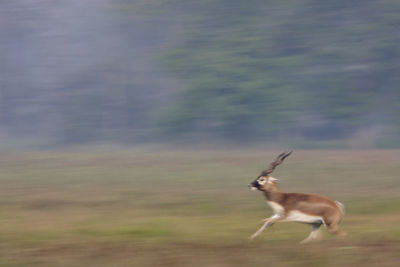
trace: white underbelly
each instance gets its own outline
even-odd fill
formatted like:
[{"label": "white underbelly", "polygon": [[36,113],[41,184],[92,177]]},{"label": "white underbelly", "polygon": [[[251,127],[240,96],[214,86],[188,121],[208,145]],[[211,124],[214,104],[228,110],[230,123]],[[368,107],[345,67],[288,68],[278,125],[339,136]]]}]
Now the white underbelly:
[{"label": "white underbelly", "polygon": [[294,210],[289,212],[284,221],[290,221],[308,223],[312,223],[323,222],[323,221],[322,217],[318,216],[309,215],[301,212],[299,211]]}]

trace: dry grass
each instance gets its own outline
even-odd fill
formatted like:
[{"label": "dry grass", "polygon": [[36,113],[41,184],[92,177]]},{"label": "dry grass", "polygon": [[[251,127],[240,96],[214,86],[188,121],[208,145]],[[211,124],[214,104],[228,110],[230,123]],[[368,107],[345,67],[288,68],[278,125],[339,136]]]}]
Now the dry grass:
[{"label": "dry grass", "polygon": [[248,191],[247,186],[279,151],[247,150],[227,150],[181,151],[144,149],[140,150],[53,151],[0,153],[0,266],[263,266],[268,264],[275,266],[398,266],[400,251],[400,207],[399,150],[373,150],[351,151],[345,150],[297,151],[273,174],[281,179],[282,190],[318,193],[340,200],[346,205],[346,215],[343,226],[350,236],[344,240],[336,240],[324,232],[325,241],[300,247],[297,242],[307,236],[310,230],[308,226],[294,223],[277,224],[252,243],[246,239],[258,228],[260,220],[270,215],[270,211],[265,203],[261,194]]}]

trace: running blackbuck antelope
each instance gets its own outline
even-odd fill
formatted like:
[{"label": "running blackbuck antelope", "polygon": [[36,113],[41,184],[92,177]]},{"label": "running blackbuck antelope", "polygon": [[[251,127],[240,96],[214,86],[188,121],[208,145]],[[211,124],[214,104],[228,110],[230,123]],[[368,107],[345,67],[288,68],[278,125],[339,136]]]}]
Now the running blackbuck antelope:
[{"label": "running blackbuck antelope", "polygon": [[256,180],[249,184],[249,189],[262,191],[266,198],[269,205],[273,210],[274,214],[262,222],[264,222],[260,229],[251,236],[252,239],[261,234],[267,228],[278,222],[300,222],[312,225],[312,233],[300,243],[305,243],[319,238],[319,231],[322,224],[326,226],[329,232],[341,236],[347,235],[338,227],[344,214],[344,207],[340,202],[332,200],[326,197],[312,194],[296,193],[287,193],[281,192],[277,184],[277,179],[270,176],[276,167],[282,163],[284,159],[290,155],[292,151],[281,153],[275,161],[271,163],[268,169],[264,170]]}]

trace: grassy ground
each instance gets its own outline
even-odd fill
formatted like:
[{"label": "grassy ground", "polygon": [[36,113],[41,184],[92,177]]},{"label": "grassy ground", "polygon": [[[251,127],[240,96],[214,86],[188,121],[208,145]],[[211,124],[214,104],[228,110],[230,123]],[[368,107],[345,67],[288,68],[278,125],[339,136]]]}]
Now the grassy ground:
[{"label": "grassy ground", "polygon": [[316,193],[325,195],[343,202],[347,208],[342,227],[350,234],[345,240],[337,240],[324,231],[324,240],[315,244],[297,245],[311,231],[309,226],[296,223],[283,223],[274,225],[251,243],[247,239],[260,225],[260,220],[272,214],[260,193],[248,190],[247,186],[280,151],[242,150],[173,151],[169,150],[88,150],[0,153],[0,266],[266,266],[398,266],[400,262],[400,150],[349,150],[296,151],[274,173],[284,191]]}]

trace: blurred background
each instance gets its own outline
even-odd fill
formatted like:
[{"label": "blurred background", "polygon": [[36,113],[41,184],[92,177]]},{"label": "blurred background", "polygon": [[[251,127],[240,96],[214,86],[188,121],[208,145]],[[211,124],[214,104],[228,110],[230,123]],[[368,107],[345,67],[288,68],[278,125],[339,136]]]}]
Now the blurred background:
[{"label": "blurred background", "polygon": [[[400,236],[400,133],[400,0],[334,0],[56,0],[0,0],[0,266],[227,266],[399,266]],[[262,195],[248,190],[247,186],[285,148],[294,149],[294,153],[274,173],[283,191],[321,194],[344,203],[347,212],[342,225],[349,235],[346,240],[336,240],[324,230],[324,241],[301,247],[297,245],[311,230],[309,226],[296,223],[276,224],[250,243],[247,239],[271,213]]]},{"label": "blurred background", "polygon": [[80,144],[138,144],[161,143],[192,144],[285,145],[293,147],[388,148],[399,147],[400,113],[399,67],[400,63],[400,4],[398,0],[366,1],[337,0],[333,2],[315,0],[293,1],[221,0],[207,1],[167,0],[143,0],[53,1],[1,0],[0,5],[0,127],[1,146],[23,146],[46,147]]}]

